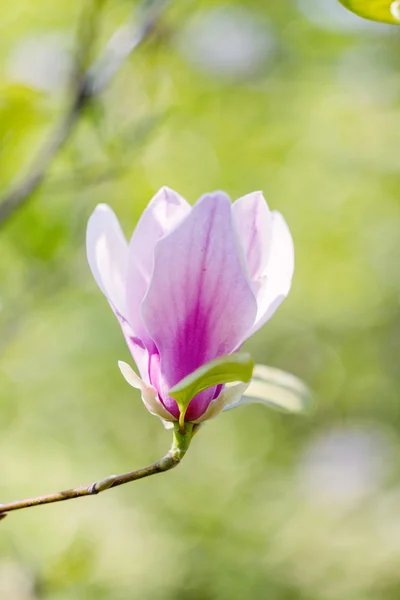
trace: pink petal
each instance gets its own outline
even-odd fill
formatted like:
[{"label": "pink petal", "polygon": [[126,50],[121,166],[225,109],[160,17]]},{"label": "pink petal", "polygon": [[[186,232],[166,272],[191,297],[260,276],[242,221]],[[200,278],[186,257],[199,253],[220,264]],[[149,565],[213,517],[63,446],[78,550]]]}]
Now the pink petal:
[{"label": "pink petal", "polygon": [[[150,336],[154,341],[160,355],[161,382],[159,391],[167,409],[175,415],[177,407],[175,401],[167,396],[167,390],[188,374],[203,364],[221,355],[230,353],[242,343],[254,322],[257,310],[254,295],[243,270],[233,222],[229,198],[225,194],[217,193],[202,198],[183,221],[168,235],[159,241],[156,247],[154,269],[149,288],[142,304],[142,318]],[[204,413],[216,390],[212,388],[198,395],[190,404],[187,414],[189,420],[196,419]]]},{"label": "pink petal", "polygon": [[142,340],[148,349],[152,350],[153,345],[143,325],[140,313],[140,307],[148,287],[153,269],[154,257],[154,248],[159,239],[174,228],[191,210],[190,205],[178,194],[167,187],[162,187],[150,202],[140,219],[130,241],[127,283],[127,318],[136,336]]}]

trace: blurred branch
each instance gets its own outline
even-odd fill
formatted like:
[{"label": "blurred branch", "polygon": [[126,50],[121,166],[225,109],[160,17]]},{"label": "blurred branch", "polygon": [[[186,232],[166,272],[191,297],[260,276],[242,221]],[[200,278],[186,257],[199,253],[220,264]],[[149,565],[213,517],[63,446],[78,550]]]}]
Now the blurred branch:
[{"label": "blurred branch", "polygon": [[154,0],[143,4],[143,16],[139,26],[132,21],[123,25],[112,35],[98,59],[81,75],[75,87],[70,106],[64,117],[38,155],[31,169],[30,173],[7,192],[0,201],[0,225],[4,223],[13,213],[27,201],[44,180],[48,167],[69,138],[81,114],[89,102],[103,91],[125,61],[131,54],[151,33],[168,4],[170,0]]},{"label": "blurred branch", "polygon": [[171,470],[179,464],[185,455],[190,444],[193,432],[193,423],[186,423],[182,433],[177,425],[174,427],[173,438],[173,442],[170,450],[165,456],[151,465],[135,471],[120,475],[112,475],[102,480],[88,485],[46,495],[16,501],[5,504],[0,504],[0,521],[10,512],[26,508],[59,502],[82,497],[96,495],[111,488],[126,484],[146,477]]},{"label": "blurred branch", "polygon": [[[143,120],[131,130],[125,131],[122,135],[118,134],[120,139],[121,146],[114,157],[110,161],[102,163],[94,163],[91,165],[74,169],[64,174],[60,174],[49,177],[46,183],[46,193],[58,194],[78,188],[79,190],[114,180],[124,175],[128,170],[132,162],[132,158],[141,148],[156,128],[162,124],[166,113],[153,115],[150,119]],[[134,146],[129,145],[131,141],[134,141]]]}]

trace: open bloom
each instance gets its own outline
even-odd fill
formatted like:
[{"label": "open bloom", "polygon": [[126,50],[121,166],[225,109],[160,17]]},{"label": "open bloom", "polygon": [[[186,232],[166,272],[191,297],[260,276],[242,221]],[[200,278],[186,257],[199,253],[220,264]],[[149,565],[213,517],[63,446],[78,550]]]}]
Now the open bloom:
[{"label": "open bloom", "polygon": [[[250,193],[231,204],[229,197],[221,192],[205,195],[192,207],[179,194],[164,186],[153,198],[142,215],[128,245],[113,210],[105,204],[98,205],[89,220],[87,232],[87,254],[92,273],[118,319],[127,343],[140,374],[140,379],[126,363],[120,363],[121,371],[129,383],[141,390],[144,403],[150,411],[166,421],[176,421],[179,417],[178,405],[168,392],[178,382],[201,366],[218,357],[233,353],[270,318],[289,292],[294,268],[293,242],[288,228],[280,213],[270,211],[261,192]],[[190,402],[185,417],[186,421],[199,422],[215,415],[229,403],[236,404],[247,385],[230,386],[216,385],[197,394]]]}]

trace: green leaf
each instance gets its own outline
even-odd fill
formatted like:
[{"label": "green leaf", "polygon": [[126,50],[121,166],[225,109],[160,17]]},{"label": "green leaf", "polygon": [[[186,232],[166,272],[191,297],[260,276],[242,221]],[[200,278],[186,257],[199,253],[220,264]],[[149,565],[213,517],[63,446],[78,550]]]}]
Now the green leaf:
[{"label": "green leaf", "polygon": [[200,392],[215,385],[236,382],[247,382],[251,380],[254,364],[250,355],[245,353],[237,353],[230,355],[222,356],[200,367],[180,381],[174,387],[169,390],[169,395],[175,399],[178,405],[180,412],[180,423],[183,423],[186,411],[191,400]]},{"label": "green leaf", "polygon": [[285,372],[278,369],[256,364],[251,382],[244,395],[239,401],[226,407],[226,411],[237,406],[244,404],[256,402],[268,405],[268,406],[281,411],[294,413],[307,412],[312,406],[312,396],[310,391],[306,385],[298,378],[291,374]]},{"label": "green leaf", "polygon": [[360,16],[370,20],[400,25],[400,0],[339,0],[343,5],[351,11]]}]

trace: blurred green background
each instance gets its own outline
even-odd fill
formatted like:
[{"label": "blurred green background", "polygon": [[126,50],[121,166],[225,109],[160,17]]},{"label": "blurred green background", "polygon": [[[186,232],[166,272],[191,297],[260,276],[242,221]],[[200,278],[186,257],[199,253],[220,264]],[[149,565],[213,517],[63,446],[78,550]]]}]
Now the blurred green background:
[{"label": "blurred green background", "polygon": [[[87,499],[14,513],[0,524],[0,598],[6,600],[214,600],[258,599],[279,600],[394,600],[400,598],[400,268],[400,29],[365,21],[346,11],[336,0],[253,0],[245,2],[172,2],[151,39],[137,50],[86,114],[49,171],[41,190],[0,228],[0,501],[59,490],[148,464],[167,451],[171,435],[144,408],[138,394],[120,376],[117,359],[132,362],[116,320],[95,283],[86,262],[84,237],[87,219],[97,202],[110,203],[129,236],[144,207],[160,186],[169,185],[192,202],[208,190],[223,189],[234,199],[257,188],[263,190],[271,208],[282,211],[295,239],[296,268],[292,292],[275,316],[246,346],[256,360],[297,374],[314,389],[318,404],[311,417],[286,416],[257,405],[246,406],[211,421],[200,432],[179,469]],[[77,29],[88,6],[81,0],[0,0],[0,186],[3,191],[28,170],[38,150],[66,109]],[[136,5],[126,0],[107,0],[99,11],[94,56]]]}]

